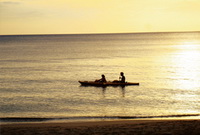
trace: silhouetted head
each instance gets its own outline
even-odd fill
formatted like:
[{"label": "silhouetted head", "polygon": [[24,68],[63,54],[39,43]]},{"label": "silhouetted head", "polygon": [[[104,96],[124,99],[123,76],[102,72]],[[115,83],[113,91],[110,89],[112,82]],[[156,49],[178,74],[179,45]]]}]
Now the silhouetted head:
[{"label": "silhouetted head", "polygon": [[102,74],[102,78],[105,78],[105,76],[106,75]]},{"label": "silhouetted head", "polygon": [[125,73],[121,72],[120,75],[123,76],[124,74]]}]

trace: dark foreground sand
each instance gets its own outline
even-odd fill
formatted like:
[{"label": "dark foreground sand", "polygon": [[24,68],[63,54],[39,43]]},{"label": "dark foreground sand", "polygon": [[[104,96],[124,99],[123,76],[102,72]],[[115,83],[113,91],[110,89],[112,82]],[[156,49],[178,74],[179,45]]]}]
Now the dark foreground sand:
[{"label": "dark foreground sand", "polygon": [[1,135],[200,135],[200,121],[199,119],[195,120],[165,120],[159,119],[161,120],[129,120],[107,121],[85,122],[76,122],[70,123],[66,122],[46,123],[31,123],[1,124]]}]

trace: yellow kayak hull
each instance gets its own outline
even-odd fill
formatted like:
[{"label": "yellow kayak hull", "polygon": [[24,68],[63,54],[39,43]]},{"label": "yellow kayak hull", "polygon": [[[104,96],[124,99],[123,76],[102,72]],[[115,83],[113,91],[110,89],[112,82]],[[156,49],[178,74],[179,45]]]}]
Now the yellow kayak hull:
[{"label": "yellow kayak hull", "polygon": [[135,85],[139,85],[139,83],[135,82],[127,82],[123,83],[119,82],[107,82],[103,83],[101,82],[87,81],[79,81],[79,83],[83,86],[97,86],[101,87],[112,86],[126,86]]}]

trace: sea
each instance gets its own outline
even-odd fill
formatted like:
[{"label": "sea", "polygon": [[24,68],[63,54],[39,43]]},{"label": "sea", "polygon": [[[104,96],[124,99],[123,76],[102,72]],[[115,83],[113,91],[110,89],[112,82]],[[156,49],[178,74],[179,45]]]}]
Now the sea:
[{"label": "sea", "polygon": [[[71,120],[86,119],[122,119],[145,118],[168,117],[200,116],[200,32],[161,32],[157,33],[128,33],[106,34],[71,34],[49,35],[0,35],[0,122],[41,121],[57,119]],[[140,82],[139,86],[114,87],[110,86],[106,87],[81,86],[78,81],[93,81],[100,78],[103,73],[108,81],[119,80],[120,72],[124,72],[127,82]]]}]

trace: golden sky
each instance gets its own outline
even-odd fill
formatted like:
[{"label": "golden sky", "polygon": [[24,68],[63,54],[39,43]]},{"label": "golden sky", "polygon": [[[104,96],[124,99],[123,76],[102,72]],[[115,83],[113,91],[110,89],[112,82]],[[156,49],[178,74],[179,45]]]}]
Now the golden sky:
[{"label": "golden sky", "polygon": [[0,0],[0,35],[15,34],[66,34],[89,33],[112,33],[135,32],[153,32],[176,31],[200,31],[200,0]]}]

